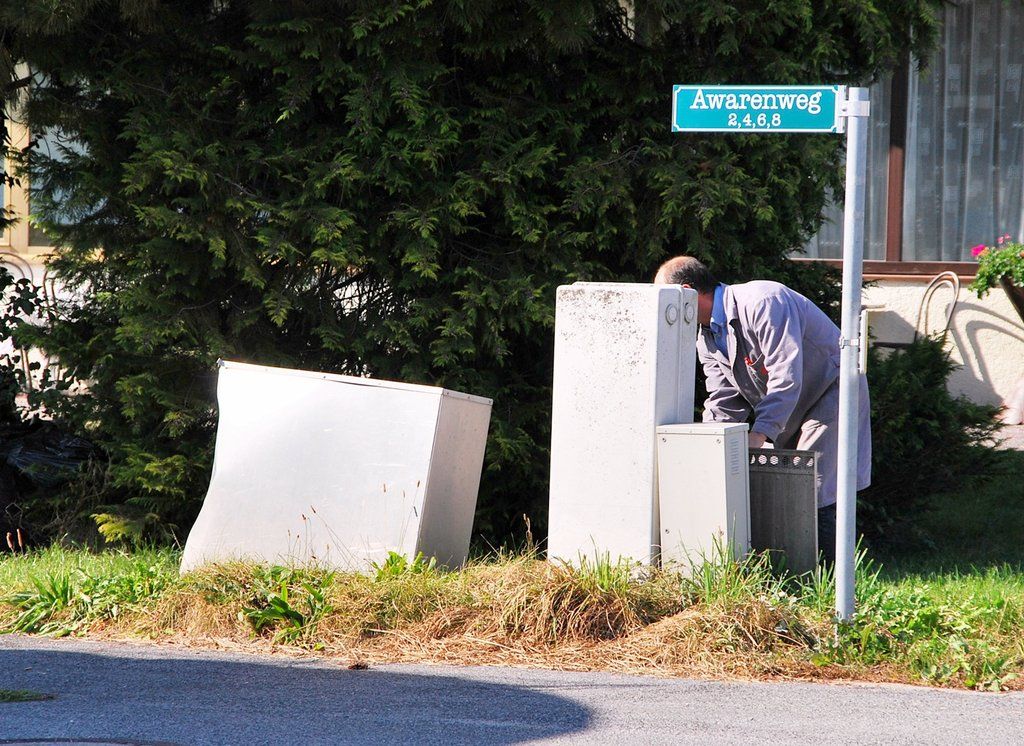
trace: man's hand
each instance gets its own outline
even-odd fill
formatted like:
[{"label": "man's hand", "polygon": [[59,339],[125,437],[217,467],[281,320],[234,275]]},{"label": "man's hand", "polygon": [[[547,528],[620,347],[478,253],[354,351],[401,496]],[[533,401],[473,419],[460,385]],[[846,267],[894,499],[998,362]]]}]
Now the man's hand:
[{"label": "man's hand", "polygon": [[765,435],[759,432],[752,431],[748,433],[748,445],[750,449],[758,449],[764,447],[767,439]]}]

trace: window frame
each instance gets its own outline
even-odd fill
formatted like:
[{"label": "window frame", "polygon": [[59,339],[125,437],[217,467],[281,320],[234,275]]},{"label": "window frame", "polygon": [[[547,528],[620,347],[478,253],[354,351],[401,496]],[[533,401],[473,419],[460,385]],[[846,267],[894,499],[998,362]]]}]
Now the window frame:
[{"label": "window frame", "polygon": [[[866,260],[862,262],[864,280],[888,279],[893,280],[916,280],[929,279],[942,272],[952,271],[962,280],[969,281],[974,279],[978,265],[968,262],[916,261],[912,262],[880,260]],[[791,257],[791,261],[824,264],[841,269],[843,265],[843,259]]]}]

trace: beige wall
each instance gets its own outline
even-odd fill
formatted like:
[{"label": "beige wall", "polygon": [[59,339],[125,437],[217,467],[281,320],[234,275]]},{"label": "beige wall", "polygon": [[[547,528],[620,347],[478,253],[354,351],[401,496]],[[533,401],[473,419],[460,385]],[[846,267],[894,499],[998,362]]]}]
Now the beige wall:
[{"label": "beige wall", "polygon": [[[949,337],[952,359],[962,366],[951,376],[950,389],[980,403],[1000,404],[1007,402],[1024,379],[1024,326],[1002,290],[991,291],[981,300],[965,284],[959,293],[951,321]],[[931,330],[941,329],[945,314],[953,300],[952,293],[944,288],[936,292],[919,323],[919,307],[929,281],[881,280],[866,288],[863,297],[865,308],[869,308],[869,325],[875,342],[907,342],[913,338],[916,325],[927,326]]]},{"label": "beige wall", "polygon": [[[46,257],[52,247],[32,245],[32,235],[27,217],[29,210],[28,179],[22,175],[16,185],[7,184],[3,191],[3,206],[19,219],[6,230],[0,231],[0,263],[17,279],[24,278],[39,286],[44,286],[46,292],[53,293],[58,290],[47,276]],[[29,367],[30,362],[39,362],[45,367],[49,367],[52,361],[38,350],[33,349],[26,354],[22,351],[20,365],[28,380],[34,381],[33,386],[38,385],[42,375],[42,369],[30,372]],[[10,133],[12,148],[23,148],[28,145],[29,133],[16,116],[5,119]],[[0,356],[16,354],[11,338],[0,339]],[[24,395],[19,400],[26,406]],[[10,163],[4,164],[10,172]]]},{"label": "beige wall", "polygon": [[[29,197],[28,180],[26,176],[20,175],[17,184],[7,184],[3,190],[3,207],[19,219],[13,225],[0,232],[0,262],[5,263],[16,278],[25,276],[37,283],[43,283],[43,278],[45,257],[51,250],[50,246],[32,245],[30,227],[27,217],[29,213]],[[15,118],[6,118],[5,123],[9,130],[12,148],[19,149],[26,147],[29,141],[29,131]],[[5,169],[10,174],[11,163],[4,163]]]}]

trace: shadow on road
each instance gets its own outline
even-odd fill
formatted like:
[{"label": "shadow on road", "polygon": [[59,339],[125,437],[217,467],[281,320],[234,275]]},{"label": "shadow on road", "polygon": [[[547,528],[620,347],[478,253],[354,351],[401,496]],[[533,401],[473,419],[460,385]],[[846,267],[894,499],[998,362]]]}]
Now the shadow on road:
[{"label": "shadow on road", "polygon": [[134,653],[120,647],[111,651],[62,650],[59,643],[0,637],[0,687],[54,694],[55,700],[0,704],[0,740],[53,739],[96,739],[183,744],[275,743],[467,743],[512,744],[567,735],[585,729],[592,718],[586,708],[566,698],[536,688],[479,681],[469,678],[406,672],[399,668],[359,670],[333,669],[330,664],[288,660],[251,662],[238,656],[199,657],[188,652]]}]

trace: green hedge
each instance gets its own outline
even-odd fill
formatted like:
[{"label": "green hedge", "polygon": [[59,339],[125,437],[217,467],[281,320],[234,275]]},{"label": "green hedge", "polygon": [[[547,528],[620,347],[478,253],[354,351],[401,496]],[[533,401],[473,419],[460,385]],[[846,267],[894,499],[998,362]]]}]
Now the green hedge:
[{"label": "green hedge", "polygon": [[[461,0],[449,1],[106,0],[30,1],[0,7],[0,62],[26,61],[33,77],[0,63],[6,104],[28,91],[24,114],[36,135],[52,139],[12,155],[30,172],[38,217],[60,246],[51,270],[79,294],[60,303],[30,337],[67,367],[41,398],[66,424],[103,445],[111,461],[100,490],[106,503],[188,527],[206,487],[215,425],[214,362],[222,358],[440,384],[495,399],[476,533],[503,543],[528,513],[544,531],[554,295],[557,285],[578,280],[648,279],[661,259],[684,250],[704,258],[724,279],[773,276],[791,281],[813,296],[834,297],[834,280],[806,277],[783,258],[817,229],[827,188],[841,192],[841,138],[824,135],[672,135],[668,123],[672,83],[861,83],[886,72],[910,47],[921,59],[934,40],[936,0],[780,0],[774,3]],[[65,398],[61,389],[87,380],[88,395]]]}]

